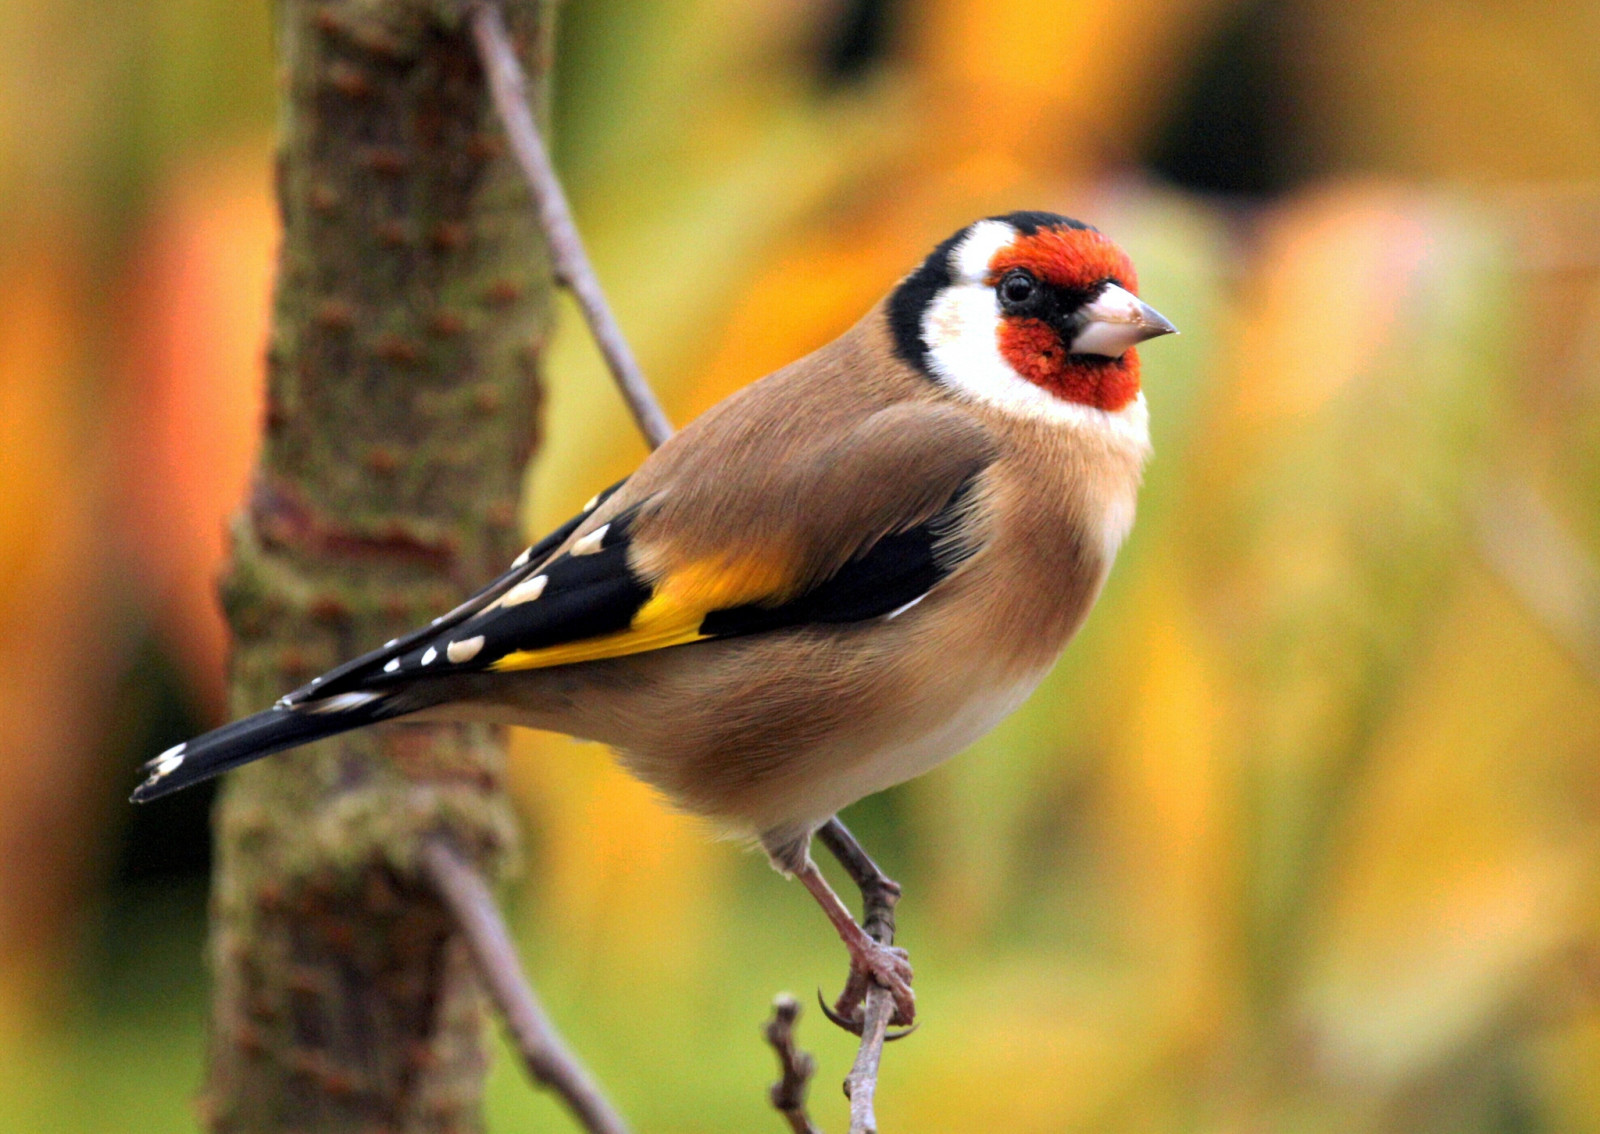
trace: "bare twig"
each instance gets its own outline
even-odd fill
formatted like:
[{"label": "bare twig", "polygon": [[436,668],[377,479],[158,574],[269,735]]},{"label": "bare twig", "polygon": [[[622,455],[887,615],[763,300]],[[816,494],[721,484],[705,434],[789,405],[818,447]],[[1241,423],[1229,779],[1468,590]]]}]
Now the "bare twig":
[{"label": "bare twig", "polygon": [[795,1047],[794,1030],[800,1011],[800,1005],[792,995],[783,992],[774,1001],[772,1018],[764,1028],[765,1038],[779,1058],[781,1079],[770,1088],[769,1097],[772,1104],[785,1118],[795,1134],[821,1134],[811,1121],[806,1109],[807,1087],[815,1069],[815,1063],[811,1056]]},{"label": "bare twig", "polygon": [[532,989],[523,974],[509,935],[488,889],[476,870],[446,840],[436,837],[424,843],[421,862],[427,878],[458,923],[487,992],[503,1016],[531,1077],[559,1095],[590,1134],[628,1134],[628,1127],[546,1017]]},{"label": "bare twig", "polygon": [[498,5],[484,0],[476,0],[467,11],[495,104],[514,155],[528,181],[543,230],[546,234],[558,280],[570,290],[582,311],[599,348],[641,430],[653,448],[663,443],[674,430],[646,381],[608,305],[578,233],[563,190],[525,96],[526,81]]},{"label": "bare twig", "polygon": [[[467,14],[493,100],[515,158],[528,181],[538,218],[550,249],[557,280],[572,292],[608,365],[642,432],[654,448],[672,434],[672,427],[645,380],[607,304],[581,240],[526,95],[526,79],[498,5],[487,0],[469,0]],[[424,844],[422,862],[425,874],[453,914],[475,960],[483,985],[505,1020],[531,1077],[560,1095],[585,1129],[595,1134],[627,1134],[628,1127],[550,1023],[522,971],[504,923],[483,880],[450,843],[436,837]]]},{"label": "bare twig", "polygon": [[850,1134],[877,1134],[874,1101],[883,1049],[889,1022],[894,1012],[894,1002],[888,990],[874,983],[868,990],[865,1002],[862,1037],[854,1064],[844,1083],[844,1089],[850,1101]]},{"label": "bare twig", "polygon": [[[499,8],[490,0],[470,0],[467,11],[495,104],[514,154],[527,179],[552,255],[558,280],[572,292],[584,314],[596,342],[648,443],[654,448],[672,436],[673,428],[642,374],[607,303],[575,225],[566,198],[525,96],[525,79]],[[851,1134],[876,1134],[873,1103],[884,1042],[895,1009],[889,990],[873,985],[866,993],[861,1046],[844,1088],[851,1099]],[[883,874],[836,818],[818,834],[861,887],[864,905],[863,928],[883,945],[894,941],[894,909],[900,887]],[[804,1109],[804,1090],[812,1069],[810,1057],[793,1049],[792,1028],[798,1009],[791,998],[780,997],[766,1033],[783,1066],[783,1080],[772,1088],[772,1100],[798,1134],[817,1134]],[[543,1043],[536,1046],[563,1054],[571,1071],[587,1084],[587,1078],[549,1030],[517,968],[506,941],[502,979],[522,992]],[[524,1054],[534,1075],[561,1090],[561,1085],[543,1077],[525,1043]],[[446,850],[479,890],[483,883]],[[489,904],[485,908],[504,939],[504,930]],[[513,1011],[502,998],[508,1021]],[[605,1105],[589,1083],[595,1101]]]}]

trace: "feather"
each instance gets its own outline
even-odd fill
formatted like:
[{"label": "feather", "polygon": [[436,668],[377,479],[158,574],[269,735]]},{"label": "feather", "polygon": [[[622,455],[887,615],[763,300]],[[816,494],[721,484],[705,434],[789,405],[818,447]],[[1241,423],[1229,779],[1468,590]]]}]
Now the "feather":
[{"label": "feather", "polygon": [[143,765],[146,778],[131,795],[132,802],[147,802],[212,778],[237,766],[274,753],[365,726],[415,708],[375,693],[343,693],[316,703],[315,710],[289,708],[279,705],[229,724],[170,749]]}]

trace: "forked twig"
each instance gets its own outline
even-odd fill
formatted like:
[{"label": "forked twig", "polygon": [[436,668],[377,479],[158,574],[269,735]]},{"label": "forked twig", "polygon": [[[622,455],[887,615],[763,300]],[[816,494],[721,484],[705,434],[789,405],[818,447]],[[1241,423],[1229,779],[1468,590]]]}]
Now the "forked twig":
[{"label": "forked twig", "polygon": [[437,836],[424,843],[421,854],[423,873],[457,922],[487,993],[500,1011],[531,1077],[560,1095],[583,1127],[592,1134],[629,1134],[629,1128],[550,1023],[522,971],[511,939],[486,884],[472,865],[447,841]]},{"label": "forked twig", "polygon": [[528,182],[541,225],[549,245],[558,281],[569,289],[583,313],[592,334],[639,427],[653,449],[669,438],[674,430],[643,375],[609,307],[576,228],[566,197],[526,98],[526,80],[498,5],[484,0],[476,0],[468,7],[468,16],[493,99],[513,153]]},{"label": "forked twig", "polygon": [[[821,1134],[806,1110],[806,1093],[816,1066],[812,1057],[795,1046],[794,1030],[799,1014],[799,1003],[786,992],[775,999],[772,1018],[764,1027],[764,1036],[778,1057],[782,1078],[769,1089],[769,1100],[786,1120],[795,1134]],[[874,985],[867,995],[861,1044],[853,1067],[843,1086],[851,1105],[850,1134],[876,1134],[876,1122],[873,1104],[882,1052],[895,1006],[887,990]]]},{"label": "forked twig", "polygon": [[816,1068],[811,1055],[795,1047],[794,1030],[800,1011],[799,1001],[785,992],[774,999],[772,1019],[764,1027],[764,1036],[779,1058],[781,1079],[769,1089],[769,1097],[772,1104],[787,1120],[794,1134],[821,1134],[811,1121],[806,1109],[806,1098],[809,1081]]}]

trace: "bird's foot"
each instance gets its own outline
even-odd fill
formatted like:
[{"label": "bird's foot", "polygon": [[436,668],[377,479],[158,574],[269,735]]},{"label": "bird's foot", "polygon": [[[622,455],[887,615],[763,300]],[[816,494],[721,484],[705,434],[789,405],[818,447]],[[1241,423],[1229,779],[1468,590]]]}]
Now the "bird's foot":
[{"label": "bird's foot", "polygon": [[888,1040],[901,1038],[915,1028],[915,997],[911,987],[912,969],[906,949],[881,944],[863,932],[858,939],[846,939],[851,959],[850,974],[844,989],[831,1008],[818,996],[823,1011],[835,1024],[857,1035],[861,1035],[864,1025],[866,995],[872,985],[876,984],[888,990],[895,1004],[895,1013],[890,1023],[905,1030],[887,1035]]}]

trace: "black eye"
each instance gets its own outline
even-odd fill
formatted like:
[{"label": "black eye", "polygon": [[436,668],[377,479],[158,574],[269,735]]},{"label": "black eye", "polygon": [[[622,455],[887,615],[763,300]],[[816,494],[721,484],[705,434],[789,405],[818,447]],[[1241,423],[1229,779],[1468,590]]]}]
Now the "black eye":
[{"label": "black eye", "polygon": [[1034,297],[1039,285],[1034,277],[1026,271],[1017,270],[1007,274],[1000,282],[998,289],[1000,297],[1005,304],[1015,306],[1024,304]]}]

